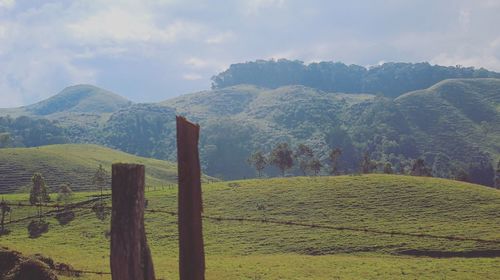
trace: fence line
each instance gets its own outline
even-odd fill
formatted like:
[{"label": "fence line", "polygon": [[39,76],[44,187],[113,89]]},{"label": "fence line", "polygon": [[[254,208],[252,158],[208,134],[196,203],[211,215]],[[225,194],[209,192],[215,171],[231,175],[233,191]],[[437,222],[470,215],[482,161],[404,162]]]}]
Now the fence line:
[{"label": "fence line", "polygon": [[[424,233],[418,233],[395,231],[388,231],[364,228],[357,228],[345,226],[337,226],[321,224],[310,223],[290,221],[279,220],[267,218],[262,219],[258,218],[233,217],[227,216],[215,216],[202,214],[203,219],[215,221],[263,223],[290,226],[303,227],[344,231],[350,231],[374,234],[397,236],[408,236],[418,238],[441,239],[453,241],[472,241],[484,243],[500,244],[500,240],[494,240],[470,237],[457,236],[439,235]],[[43,213],[42,216],[47,216],[67,210],[60,205],[47,205],[43,207],[55,208],[59,208],[59,210],[54,210]],[[172,216],[177,216],[178,212],[159,209],[146,209],[143,211],[151,213],[161,213],[168,214]],[[15,223],[38,217],[39,216],[30,216],[4,223],[6,224]],[[36,205],[24,204],[6,204],[9,206],[32,207],[36,207]],[[86,206],[72,206],[72,209],[93,209],[92,207]],[[104,208],[110,210],[111,206],[104,206]]]}]

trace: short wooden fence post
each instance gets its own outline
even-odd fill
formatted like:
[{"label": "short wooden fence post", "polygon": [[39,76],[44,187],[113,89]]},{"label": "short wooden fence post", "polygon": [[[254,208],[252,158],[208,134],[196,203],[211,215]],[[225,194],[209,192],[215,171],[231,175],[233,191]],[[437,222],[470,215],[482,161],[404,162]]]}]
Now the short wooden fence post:
[{"label": "short wooden fence post", "polygon": [[143,165],[131,164],[123,164],[119,163],[112,166],[112,204],[111,227],[111,246],[110,260],[112,279],[117,280],[151,280],[155,279],[154,270],[150,250],[147,244],[144,223],[144,209],[145,199],[144,195],[145,179],[145,168]]}]

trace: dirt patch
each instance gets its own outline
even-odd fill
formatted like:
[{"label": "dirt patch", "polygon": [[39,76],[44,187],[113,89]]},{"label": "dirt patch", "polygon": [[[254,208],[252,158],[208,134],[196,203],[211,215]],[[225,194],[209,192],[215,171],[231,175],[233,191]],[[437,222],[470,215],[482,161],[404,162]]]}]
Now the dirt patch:
[{"label": "dirt patch", "polygon": [[0,279],[11,280],[31,280],[35,279],[42,280],[58,280],[56,273],[67,276],[78,277],[78,273],[73,272],[73,268],[67,264],[54,262],[51,258],[38,254],[27,257],[18,252],[10,250],[7,248],[0,248]]},{"label": "dirt patch", "polygon": [[450,251],[446,251],[424,250],[415,250],[407,250],[396,252],[401,255],[417,256],[437,258],[491,258],[500,257],[500,250],[483,250],[461,251],[454,252]]}]

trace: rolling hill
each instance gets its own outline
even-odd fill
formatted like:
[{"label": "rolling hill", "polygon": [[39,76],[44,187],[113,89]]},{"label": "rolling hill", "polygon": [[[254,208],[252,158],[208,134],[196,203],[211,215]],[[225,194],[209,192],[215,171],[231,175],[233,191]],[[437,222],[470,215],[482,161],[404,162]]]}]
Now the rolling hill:
[{"label": "rolling hill", "polygon": [[[155,104],[125,104],[105,110],[97,109],[93,112],[82,112],[91,109],[81,102],[75,107],[67,106],[60,112],[58,105],[45,112],[58,112],[47,115],[30,115],[37,120],[22,118],[0,118],[0,146],[33,146],[64,143],[94,143],[141,156],[174,161],[175,157],[175,114],[181,114],[201,124],[200,154],[204,172],[208,175],[226,179],[233,179],[253,177],[257,174],[246,162],[250,154],[258,150],[268,153],[279,142],[287,142],[293,146],[303,143],[310,145],[324,166],[329,165],[328,154],[331,149],[338,147],[343,150],[340,160],[340,170],[345,173],[358,173],[361,159],[366,151],[377,166],[376,172],[382,172],[384,164],[390,163],[397,173],[409,173],[413,161],[417,158],[422,158],[434,177],[453,178],[466,173],[470,182],[493,186],[493,166],[500,158],[500,79],[489,78],[445,79],[429,88],[405,93],[394,99],[382,95],[329,92],[300,85],[288,85],[276,88],[266,88],[253,85],[237,85],[184,95]],[[264,172],[270,177],[278,173],[274,167],[268,167]],[[47,108],[39,104],[54,104],[48,101],[25,108]],[[68,90],[67,96],[77,95],[78,90]],[[290,174],[302,174],[296,167]],[[5,115],[8,110],[0,110],[0,115]],[[329,172],[325,166],[322,175]]]},{"label": "rolling hill", "polygon": [[[496,279],[499,272],[500,240],[500,191],[486,187],[443,179],[390,175],[361,175],[363,176],[302,177],[225,182],[203,185],[205,250],[207,263],[207,279],[330,279],[334,276],[343,279],[433,279],[437,277],[449,279]],[[26,225],[22,223],[6,225],[13,233],[2,237],[2,245],[27,254],[42,253],[60,262],[68,263],[79,269],[109,271],[109,241],[104,233],[109,229],[109,222],[97,220],[90,209],[76,211],[76,219],[67,225],[61,227],[54,218],[48,218],[51,230],[38,239],[27,238]],[[163,213],[145,212],[147,238],[150,245],[158,278],[171,279],[178,278],[177,218]],[[176,188],[146,192],[149,210],[177,211]],[[29,215],[34,209],[14,208],[12,220]],[[6,195],[8,201],[27,201],[27,194]],[[90,279],[107,279],[103,276],[85,275]],[[81,199],[85,198],[83,193],[76,195]]]},{"label": "rolling hill", "polygon": [[39,116],[49,117],[53,115],[59,115],[66,113],[89,113],[93,114],[104,113],[110,113],[116,111],[121,108],[131,105],[130,101],[114,93],[92,85],[76,85],[65,88],[57,94],[47,99],[31,105],[19,108],[5,109],[0,110],[3,115],[10,114],[14,116],[18,115]]},{"label": "rolling hill", "polygon": [[0,149],[0,193],[4,194],[23,190],[26,191],[31,184],[31,178],[34,172],[42,173],[50,189],[55,190],[62,184],[69,183],[74,191],[92,190],[96,188],[92,182],[92,178],[101,163],[110,176],[111,164],[115,162],[126,162],[144,164],[146,168],[146,184],[151,185],[177,184],[177,168],[174,163],[153,159],[139,157],[96,145],[70,144],[67,145],[52,145],[33,148],[16,148]]},{"label": "rolling hill", "polygon": [[[381,163],[390,162],[396,170],[407,171],[412,159],[423,157],[435,176],[451,178],[460,170],[466,170],[471,176],[471,181],[491,186],[493,177],[491,163],[500,158],[500,79],[454,79],[443,81],[425,90],[411,92],[394,99],[364,94],[329,93],[302,86],[287,86],[274,89],[268,89],[247,85],[242,85],[187,95],[160,103],[175,108],[176,111],[200,122],[206,134],[203,145],[211,148],[204,150],[208,174],[222,174],[230,178],[239,178],[252,175],[250,168],[244,164],[250,153],[257,150],[269,151],[276,142],[283,141],[295,144],[303,142],[309,144],[326,164],[329,148],[340,147],[344,151],[341,161],[343,170],[353,172],[357,170],[362,152],[370,152],[372,159]],[[226,164],[221,166],[219,159]]]}]

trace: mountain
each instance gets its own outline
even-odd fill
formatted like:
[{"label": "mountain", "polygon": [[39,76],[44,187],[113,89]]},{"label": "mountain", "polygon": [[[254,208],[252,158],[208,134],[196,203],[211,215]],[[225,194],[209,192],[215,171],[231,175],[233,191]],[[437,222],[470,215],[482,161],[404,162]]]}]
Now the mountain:
[{"label": "mountain", "polygon": [[277,60],[260,60],[249,62],[233,64],[226,70],[212,77],[212,88],[222,88],[242,84],[250,84],[270,88],[276,88],[291,85],[301,85],[329,92],[366,93],[379,94],[393,98],[410,91],[424,89],[442,80],[454,78],[500,78],[500,73],[489,71],[483,68],[477,69],[462,66],[448,67],[430,64],[426,62],[422,63],[396,63],[392,62],[366,68],[358,65],[348,65],[338,62],[322,62],[306,64],[299,60],[292,61],[284,59]]},{"label": "mountain", "polygon": [[124,107],[128,106],[132,103],[124,98],[116,94],[92,85],[76,85],[65,88],[59,93],[47,99],[28,106],[12,109],[2,109],[0,112],[3,116],[9,111],[19,115],[48,116],[65,113],[110,113]]},{"label": "mountain", "polygon": [[[286,142],[295,147],[302,142],[310,146],[324,166],[321,174],[328,174],[329,150],[340,147],[343,152],[339,160],[339,167],[342,173],[355,173],[360,171],[360,164],[366,152],[376,172],[383,172],[384,166],[390,164],[395,172],[408,174],[416,158],[421,158],[433,176],[447,178],[459,178],[492,187],[494,174],[493,166],[500,158],[500,78],[461,78],[440,81],[427,88],[401,94],[395,98],[377,94],[326,91],[302,85],[292,85],[270,88],[248,84],[242,84],[184,95],[155,104],[123,104],[105,112],[71,113],[72,108],[85,108],[85,106],[66,106],[62,112],[45,115],[32,115],[15,118],[0,117],[0,147],[24,147],[65,143],[92,143],[106,146],[140,156],[176,161],[175,115],[180,114],[201,125],[200,158],[204,172],[209,175],[226,179],[255,177],[256,173],[247,163],[249,156],[258,149],[268,154],[277,143]],[[456,67],[450,70],[477,75],[483,71]],[[278,170],[268,166],[263,172],[268,176],[278,175]],[[418,70],[429,66],[408,64],[406,68]],[[409,70],[395,76],[411,78]],[[303,174],[298,168],[293,168],[289,174]],[[43,108],[39,103],[25,108]],[[41,104],[52,103],[47,100]]]},{"label": "mountain", "polygon": [[52,145],[33,148],[8,148],[0,149],[0,193],[9,193],[27,189],[31,184],[31,178],[35,172],[39,172],[43,175],[50,190],[56,191],[61,184],[70,183],[73,191],[96,190],[92,180],[93,176],[101,163],[110,177],[112,163],[119,162],[144,164],[146,168],[146,184],[150,186],[163,186],[177,183],[177,168],[174,163],[153,159],[134,156],[126,153],[95,145],[71,145]]},{"label": "mountain", "polygon": [[[271,179],[224,182],[203,185],[203,201],[204,217],[203,224],[205,251],[208,262],[207,279],[331,279],[332,275],[347,279],[433,279],[437,278],[459,279],[497,279],[500,250],[500,192],[486,187],[444,179],[372,174],[357,176],[275,178]],[[27,221],[5,225],[12,233],[2,237],[2,246],[31,254],[41,252],[57,261],[70,264],[77,269],[97,271],[109,271],[109,247],[95,245],[110,242],[105,233],[109,231],[109,217],[104,221],[97,220],[94,213],[87,209],[75,210],[76,219],[62,227],[54,217],[45,218],[50,224],[49,231],[39,238],[25,238]],[[154,263],[157,277],[164,279],[178,279],[178,254],[177,217],[151,211],[154,210],[177,212],[177,189],[168,189],[146,192],[148,204],[144,219]],[[36,214],[35,209],[14,207],[12,220]],[[27,203],[27,194],[5,195],[6,201]],[[80,193],[79,200],[85,200],[85,193]]]}]

